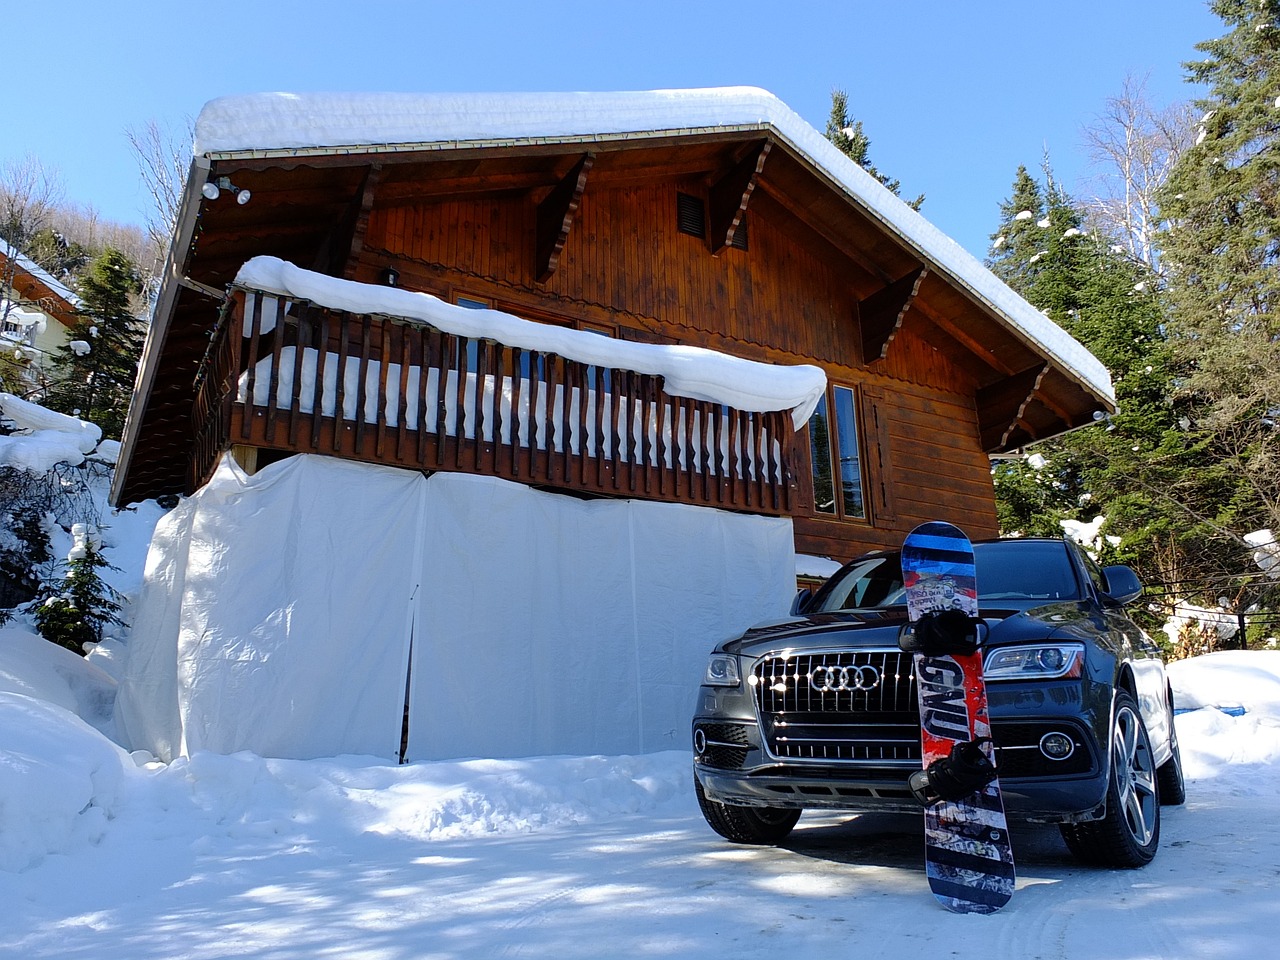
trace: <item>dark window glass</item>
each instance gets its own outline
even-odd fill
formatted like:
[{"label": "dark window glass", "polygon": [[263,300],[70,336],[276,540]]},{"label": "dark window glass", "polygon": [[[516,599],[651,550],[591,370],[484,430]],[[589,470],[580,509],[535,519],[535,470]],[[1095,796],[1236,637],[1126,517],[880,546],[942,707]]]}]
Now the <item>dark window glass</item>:
[{"label": "dark window glass", "polygon": [[814,501],[815,510],[819,513],[834,515],[836,511],[836,504],[833,481],[830,428],[826,395],[820,401],[809,422]]},{"label": "dark window glass", "polygon": [[866,519],[859,448],[856,397],[852,388],[837,386],[821,399],[809,422],[810,449],[813,481],[814,507],[817,513],[849,519]]},{"label": "dark window glass", "polygon": [[838,451],[842,509],[845,517],[865,519],[857,430],[856,410],[853,389],[837,386],[834,391],[836,428],[836,447]]}]

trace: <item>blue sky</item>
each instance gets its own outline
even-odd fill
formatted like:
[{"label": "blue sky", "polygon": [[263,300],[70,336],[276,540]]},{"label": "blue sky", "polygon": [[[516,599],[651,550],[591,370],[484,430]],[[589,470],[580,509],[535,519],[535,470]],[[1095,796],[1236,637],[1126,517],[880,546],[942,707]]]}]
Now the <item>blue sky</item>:
[{"label": "blue sky", "polygon": [[1152,99],[1162,104],[1192,98],[1199,91],[1183,82],[1182,62],[1196,56],[1193,45],[1223,31],[1202,0],[899,0],[895,3],[716,0],[469,2],[233,0],[205,5],[161,0],[14,0],[4,15],[9,68],[4,86],[0,162],[33,155],[62,175],[66,200],[92,206],[106,219],[141,224],[148,204],[124,130],[147,122],[180,123],[217,95],[267,91],[507,91],[628,90],[749,84],[769,89],[820,130],[825,126],[833,87],[848,90],[851,111],[872,139],[871,161],[901,182],[903,195],[927,194],[923,214],[981,257],[1019,163],[1037,168],[1047,148],[1059,179],[1072,189],[1089,175],[1080,135],[1129,76],[1146,77]]}]

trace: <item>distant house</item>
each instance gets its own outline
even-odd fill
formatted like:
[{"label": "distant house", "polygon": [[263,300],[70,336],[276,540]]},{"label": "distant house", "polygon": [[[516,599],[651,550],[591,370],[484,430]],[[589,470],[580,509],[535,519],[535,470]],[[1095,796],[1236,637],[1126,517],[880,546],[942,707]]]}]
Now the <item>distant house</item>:
[{"label": "distant house", "polygon": [[79,298],[63,283],[55,278],[33,260],[17,251],[6,242],[0,241],[0,351],[15,356],[27,366],[27,386],[34,389],[48,370],[54,353],[68,342],[80,303]]},{"label": "distant house", "polygon": [[[420,724],[438,738],[410,756],[493,750],[491,736],[452,740],[439,729],[484,711],[440,690],[490,669],[519,674],[490,700],[509,723],[549,710],[546,736],[513,732],[514,750],[591,749],[590,737],[562,737],[573,704],[553,708],[554,686],[527,678],[559,655],[580,659],[595,636],[620,630],[638,702],[694,671],[713,632],[775,610],[794,586],[794,553],[844,560],[866,549],[896,545],[917,522],[948,519],[978,537],[997,533],[989,457],[1086,424],[1115,407],[1108,372],[1082,347],[858,167],[780,101],[756,89],[618,94],[378,96],[267,95],[216,99],[200,114],[194,163],[130,412],[112,498],[117,504],[164,494],[199,494],[213,476],[221,498],[301,453],[416,473],[453,497],[465,476],[537,493],[521,510],[565,510],[526,542],[484,510],[461,518],[447,541],[472,580],[411,578],[435,605],[415,608],[406,648],[421,649],[424,624],[453,623],[432,649],[466,634],[470,663],[430,668],[441,706]],[[574,561],[584,584],[630,549],[611,587],[534,606],[524,618],[534,656],[502,639],[516,627],[491,610],[547,593],[540,551],[551,540],[585,536],[572,506],[623,503],[638,504],[619,548]],[[677,584],[620,626],[578,629],[625,588],[631,604],[683,551],[726,578]],[[765,597],[675,640],[678,620],[741,587],[738,554],[776,546],[782,529],[786,556],[762,562],[746,592]],[[599,749],[654,749],[657,742],[683,745],[678,692],[667,692],[646,733],[607,740]],[[709,510],[733,522],[721,541],[690,521]],[[637,523],[667,539],[638,567]],[[420,573],[445,541],[405,542]],[[636,618],[665,603],[673,619],[641,629]],[[343,547],[373,550],[383,527],[366,520],[369,535]],[[416,652],[386,687],[420,675]],[[332,569],[337,553],[311,554],[308,569]],[[361,496],[345,473],[347,508],[358,512]],[[639,649],[683,666],[656,671]],[[180,647],[201,633],[169,623]],[[482,545],[506,538],[512,563]],[[471,581],[493,570],[492,596]],[[523,529],[532,522],[518,512],[501,522]]]}]

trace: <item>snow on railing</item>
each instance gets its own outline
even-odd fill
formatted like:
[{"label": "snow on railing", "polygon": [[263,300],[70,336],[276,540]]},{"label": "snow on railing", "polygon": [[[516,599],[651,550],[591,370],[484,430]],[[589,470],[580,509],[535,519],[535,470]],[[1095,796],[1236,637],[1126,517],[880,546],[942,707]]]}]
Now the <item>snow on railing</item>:
[{"label": "snow on railing", "polygon": [[795,431],[789,411],[745,411],[663,392],[661,376],[573,361],[555,354],[445,333],[419,320],[325,310],[309,302],[250,291],[237,291],[229,322],[221,324],[202,369],[197,407],[198,431],[196,474],[208,473],[221,448],[237,443],[280,450],[324,453],[395,465],[460,470],[578,490],[710,504],[769,513],[789,513],[791,477],[788,462]]}]

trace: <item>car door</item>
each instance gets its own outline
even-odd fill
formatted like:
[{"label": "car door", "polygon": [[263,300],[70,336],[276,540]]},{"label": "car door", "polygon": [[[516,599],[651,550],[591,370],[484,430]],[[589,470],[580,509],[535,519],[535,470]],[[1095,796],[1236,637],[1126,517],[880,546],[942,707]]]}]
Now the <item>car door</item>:
[{"label": "car door", "polygon": [[1167,745],[1171,737],[1170,714],[1166,702],[1167,681],[1158,646],[1128,615],[1123,605],[1109,597],[1105,573],[1084,551],[1077,551],[1077,555],[1088,576],[1104,619],[1106,631],[1113,637],[1118,655],[1129,665],[1134,677],[1139,707],[1158,759],[1162,761],[1167,755]]}]

